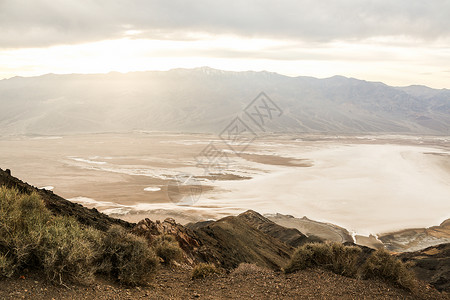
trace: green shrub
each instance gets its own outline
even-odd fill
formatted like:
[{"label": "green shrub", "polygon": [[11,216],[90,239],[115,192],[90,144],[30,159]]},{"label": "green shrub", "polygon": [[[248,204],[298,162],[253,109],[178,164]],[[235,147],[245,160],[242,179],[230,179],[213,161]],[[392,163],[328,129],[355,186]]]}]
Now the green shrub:
[{"label": "green shrub", "polygon": [[94,229],[82,227],[73,217],[55,217],[45,228],[38,254],[42,267],[48,278],[52,281],[62,283],[68,281],[73,282],[88,283],[92,281],[97,270],[97,266],[93,263],[100,254],[98,243],[102,238],[101,232]]},{"label": "green shrub", "polygon": [[153,276],[158,266],[158,259],[155,254],[148,245],[146,239],[127,232],[121,226],[115,225],[108,230],[103,241],[102,250],[102,259],[100,263],[100,270],[112,276],[117,279],[122,283],[130,285],[143,284],[147,283],[149,279]]},{"label": "green shrub", "polygon": [[35,265],[37,259],[36,252],[41,242],[46,224],[51,218],[50,212],[46,209],[42,201],[36,193],[30,195],[20,194],[17,190],[0,187],[0,253],[8,263],[9,272],[3,273],[3,276],[11,276],[21,268]]},{"label": "green shrub", "polygon": [[170,235],[162,235],[157,238],[153,243],[154,248],[157,256],[158,256],[164,261],[162,262],[167,264],[182,257],[182,251],[178,243],[174,237]]},{"label": "green shrub", "polygon": [[367,279],[370,278],[380,278],[389,282],[392,282],[402,287],[411,291],[415,290],[417,286],[417,282],[414,274],[412,270],[408,269],[407,265],[399,260],[399,259],[391,255],[387,250],[383,249],[379,249],[372,253],[370,257],[366,261],[363,266],[363,277]]},{"label": "green shrub", "polygon": [[201,278],[205,278],[218,272],[217,268],[212,264],[208,263],[201,263],[197,265],[196,265],[193,270],[192,273],[192,278],[195,279]]},{"label": "green shrub", "polygon": [[21,269],[26,267],[39,269],[43,270],[51,281],[62,283],[66,281],[89,282],[96,270],[92,263],[96,254],[96,250],[94,240],[100,239],[100,232],[92,229],[82,227],[75,219],[66,217],[53,217],[37,193],[28,194],[20,194],[17,190],[0,187],[0,267],[2,276],[10,277]]},{"label": "green shrub", "polygon": [[309,268],[318,267],[322,267],[338,274],[350,277],[355,277],[358,270],[357,262],[362,249],[354,246],[345,246],[339,243],[309,243],[298,248],[294,253],[290,261],[284,270],[287,273],[289,273]]},{"label": "green shrub", "polygon": [[145,240],[127,232],[119,226],[114,226],[106,233],[81,225],[73,217],[52,216],[50,212],[44,205],[38,194],[20,194],[17,190],[0,187],[0,277],[9,277],[24,268],[37,269],[42,269],[50,280],[62,284],[68,281],[86,283],[93,280],[95,273],[102,272],[112,275],[122,283],[131,284],[143,283],[154,273],[158,264],[158,259]]}]

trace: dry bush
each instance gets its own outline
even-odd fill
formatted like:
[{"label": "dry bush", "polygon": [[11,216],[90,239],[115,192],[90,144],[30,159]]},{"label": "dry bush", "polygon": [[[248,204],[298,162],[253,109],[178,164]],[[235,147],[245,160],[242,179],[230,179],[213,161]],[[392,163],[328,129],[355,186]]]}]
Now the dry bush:
[{"label": "dry bush", "polygon": [[232,271],[233,274],[240,275],[260,274],[262,274],[271,273],[272,271],[266,268],[261,267],[256,265],[257,264],[244,263],[240,263],[239,266]]},{"label": "dry bush", "polygon": [[146,239],[127,232],[121,226],[113,225],[107,232],[102,245],[102,259],[100,263],[100,270],[112,276],[117,279],[122,283],[130,285],[146,284],[155,273],[158,266],[158,258],[148,245]]},{"label": "dry bush", "polygon": [[413,291],[417,290],[417,281],[414,274],[412,270],[408,269],[408,266],[397,258],[391,255],[387,250],[383,249],[379,249],[374,252],[366,261],[363,267],[362,273],[364,278],[380,278],[386,281],[394,283],[408,290]]},{"label": "dry bush", "polygon": [[13,262],[7,255],[1,254],[0,255],[0,277],[4,276],[5,277],[11,277],[13,274],[15,270],[14,269]]},{"label": "dry bush", "polygon": [[156,255],[162,259],[164,264],[168,264],[172,262],[182,258],[183,253],[179,245],[174,236],[170,235],[161,235],[153,242],[153,246],[155,250]]},{"label": "dry bush", "polygon": [[158,260],[155,254],[148,246],[146,240],[126,232],[121,226],[114,226],[106,233],[82,225],[72,217],[52,216],[36,192],[30,195],[20,194],[17,190],[0,187],[0,277],[9,277],[24,268],[37,269],[42,269],[50,280],[63,284],[68,282],[90,283],[94,278],[95,273],[100,272],[110,274],[121,282],[127,284],[133,284],[146,283],[147,279],[154,273],[158,265]]},{"label": "dry bush", "polygon": [[46,226],[38,252],[38,258],[49,280],[62,284],[66,282],[91,283],[98,268],[94,263],[97,257],[100,256],[98,244],[102,237],[101,232],[90,228],[85,228],[72,217],[55,217]]},{"label": "dry bush", "polygon": [[201,278],[205,278],[211,275],[218,273],[218,271],[216,267],[213,264],[209,263],[201,263],[197,265],[196,265],[193,270],[192,273],[192,278],[195,279]]},{"label": "dry bush", "polygon": [[358,260],[360,255],[362,251],[359,247],[353,246],[345,246],[339,243],[332,243],[331,246],[333,255],[332,264],[331,270],[335,273],[341,275],[349,277],[355,277],[358,272]]},{"label": "dry bush", "polygon": [[297,248],[290,260],[289,264],[285,267],[284,272],[289,273],[309,268],[318,267],[322,267],[338,274],[350,277],[355,277],[358,270],[357,262],[362,249],[352,246],[345,246],[339,243],[309,243]]},{"label": "dry bush", "polygon": [[45,225],[51,216],[49,211],[45,207],[38,195],[34,193],[30,195],[21,194],[15,189],[9,189],[4,187],[0,187],[0,252],[5,269],[3,269],[2,275],[7,277],[11,276],[20,269],[25,267],[32,266],[37,263],[36,251],[40,245],[44,231]]},{"label": "dry bush", "polygon": [[29,268],[42,269],[47,275],[50,280],[62,283],[66,281],[88,282],[93,279],[93,275],[96,270],[93,263],[96,252],[94,240],[100,239],[100,232],[92,229],[82,227],[75,219],[66,217],[56,217],[52,216],[37,193],[28,194],[20,194],[17,190],[0,187],[0,263],[1,275],[8,277],[25,267]]}]

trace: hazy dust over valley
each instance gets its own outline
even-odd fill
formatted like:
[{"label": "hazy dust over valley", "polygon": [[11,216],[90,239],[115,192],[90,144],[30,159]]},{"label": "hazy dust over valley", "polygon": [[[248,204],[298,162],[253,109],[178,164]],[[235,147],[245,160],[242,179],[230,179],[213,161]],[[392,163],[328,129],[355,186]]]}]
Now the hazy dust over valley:
[{"label": "hazy dust over valley", "polygon": [[301,0],[90,1],[0,0],[0,299],[431,299],[450,299],[450,0],[421,1]]},{"label": "hazy dust over valley", "polygon": [[[73,201],[128,220],[139,220],[145,217],[163,218],[167,216],[175,216],[179,222],[195,221],[239,213],[249,209],[256,209],[262,213],[279,213],[335,223],[359,234],[379,233],[414,227],[427,227],[435,225],[450,217],[450,150],[448,137],[386,136],[345,136],[299,135],[262,136],[252,143],[241,156],[230,156],[230,163],[223,173],[205,177],[204,170],[196,166],[195,158],[210,141],[218,140],[214,135],[194,134],[141,133],[137,132],[131,134],[99,134],[52,137],[19,137],[3,138],[0,142],[0,160],[13,171],[14,175],[39,187],[45,187],[64,197]],[[194,206],[178,206],[169,198],[167,189],[176,174],[192,174],[203,190]]]}]

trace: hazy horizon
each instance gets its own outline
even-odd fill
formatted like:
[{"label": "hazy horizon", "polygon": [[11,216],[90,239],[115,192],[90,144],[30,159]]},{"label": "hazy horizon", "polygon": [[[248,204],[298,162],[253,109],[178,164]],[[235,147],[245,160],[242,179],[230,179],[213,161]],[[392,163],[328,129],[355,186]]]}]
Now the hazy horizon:
[{"label": "hazy horizon", "polygon": [[295,75],[284,74],[276,72],[265,70],[236,70],[238,71],[233,70],[221,69],[211,67],[206,65],[204,66],[198,66],[189,68],[177,67],[166,69],[150,69],[134,71],[114,71],[114,70],[102,72],[85,73],[79,72],[60,73],[54,72],[23,76],[21,75],[15,75],[11,77],[1,78],[0,80],[6,80],[11,79],[17,77],[26,78],[39,77],[49,75],[104,75],[117,73],[125,75],[126,74],[138,73],[153,72],[164,72],[180,70],[212,69],[213,70],[228,72],[245,73],[245,72],[266,73],[271,73],[292,78],[303,77],[308,77],[318,79],[327,79],[335,77],[343,77],[349,79],[353,79],[375,83],[382,83],[394,87],[414,87],[412,86],[427,87],[432,89],[441,90],[446,90],[450,89],[445,87],[441,88],[436,88],[422,84],[399,85],[397,86],[388,84],[385,82],[374,80],[367,80],[360,78],[351,77],[340,74],[336,74],[324,77],[318,77],[301,74]]},{"label": "hazy horizon", "polygon": [[89,2],[80,3],[70,0],[65,0],[54,3],[42,0],[30,2],[5,0],[0,2],[0,79],[18,76],[30,76],[49,73],[106,73],[112,71],[168,70],[175,68],[191,68],[205,66],[233,71],[264,70],[290,76],[309,76],[324,78],[339,75],[371,81],[378,81],[397,86],[424,85],[436,88],[450,88],[450,70],[444,62],[450,61],[450,22],[445,12],[450,10],[449,1],[435,1],[431,4],[420,1],[310,1],[306,0],[260,1],[202,1],[165,2],[136,0],[103,3]]}]

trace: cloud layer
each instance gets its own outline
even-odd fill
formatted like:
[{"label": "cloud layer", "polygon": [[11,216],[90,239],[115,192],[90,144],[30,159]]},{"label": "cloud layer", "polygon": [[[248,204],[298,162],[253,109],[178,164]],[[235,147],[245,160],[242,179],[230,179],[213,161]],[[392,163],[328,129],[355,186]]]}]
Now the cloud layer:
[{"label": "cloud layer", "polygon": [[340,40],[344,41],[361,40],[379,37],[404,37],[420,42],[450,38],[450,1],[442,0],[427,1],[387,0],[330,0],[326,1],[302,0],[255,0],[241,1],[205,0],[185,1],[181,0],[163,1],[130,0],[104,1],[88,0],[84,1],[72,0],[51,1],[47,0],[0,0],[0,48],[41,47],[62,44],[76,44],[123,37],[132,32],[137,38],[171,39],[178,40],[195,38],[200,34],[218,35],[223,34],[231,34],[245,37],[298,40],[320,43]]}]

